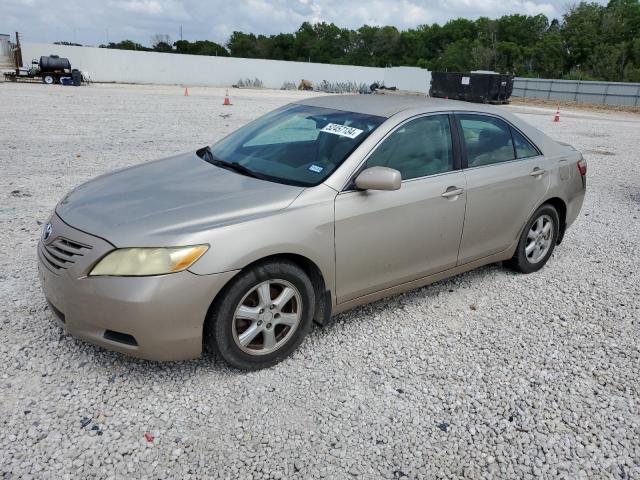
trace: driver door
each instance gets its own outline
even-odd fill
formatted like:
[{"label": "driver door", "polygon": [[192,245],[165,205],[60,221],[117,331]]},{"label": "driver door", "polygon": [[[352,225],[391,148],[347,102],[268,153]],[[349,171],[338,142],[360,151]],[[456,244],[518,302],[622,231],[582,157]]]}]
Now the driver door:
[{"label": "driver door", "polygon": [[465,176],[459,169],[453,146],[449,114],[436,114],[410,119],[400,125],[385,138],[368,157],[364,167],[383,166],[399,170],[402,177],[401,189],[393,191],[343,191],[335,198],[336,291],[338,304],[451,268],[456,266],[464,219],[466,196]]}]

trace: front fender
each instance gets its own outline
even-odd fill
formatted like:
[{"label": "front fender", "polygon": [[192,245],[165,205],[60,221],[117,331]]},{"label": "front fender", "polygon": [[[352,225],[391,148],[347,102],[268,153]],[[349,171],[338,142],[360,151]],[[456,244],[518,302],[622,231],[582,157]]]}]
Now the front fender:
[{"label": "front fender", "polygon": [[318,266],[324,278],[327,288],[335,292],[334,215],[334,201],[336,192],[328,187],[322,185],[306,190],[287,208],[274,214],[216,228],[206,236],[210,247],[206,254],[189,269],[192,273],[202,275],[218,273],[242,269],[248,265],[263,258],[280,254],[295,254],[305,257]]}]

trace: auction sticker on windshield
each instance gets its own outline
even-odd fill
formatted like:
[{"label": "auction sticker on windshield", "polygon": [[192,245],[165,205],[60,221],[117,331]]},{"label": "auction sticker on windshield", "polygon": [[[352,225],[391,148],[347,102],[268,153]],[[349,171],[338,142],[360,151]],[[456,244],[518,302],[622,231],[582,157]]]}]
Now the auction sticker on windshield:
[{"label": "auction sticker on windshield", "polygon": [[355,138],[363,132],[363,130],[338,124],[330,123],[320,130],[323,132],[330,133],[341,136],[347,137],[353,139]]}]

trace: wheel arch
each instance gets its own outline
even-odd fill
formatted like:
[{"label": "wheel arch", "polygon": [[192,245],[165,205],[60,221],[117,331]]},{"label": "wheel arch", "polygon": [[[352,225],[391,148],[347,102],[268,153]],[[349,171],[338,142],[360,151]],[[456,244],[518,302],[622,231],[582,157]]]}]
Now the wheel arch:
[{"label": "wheel arch", "polygon": [[314,319],[315,322],[322,325],[327,323],[331,315],[332,299],[331,292],[327,289],[327,285],[322,271],[316,263],[304,255],[291,253],[282,253],[269,256],[252,263],[247,268],[255,264],[260,262],[281,259],[286,259],[298,265],[309,277],[314,288],[316,300]]},{"label": "wheel arch", "polygon": [[[315,305],[314,322],[324,326],[329,320],[331,316],[332,306],[332,294],[327,288],[327,284],[321,270],[316,263],[304,255],[293,253],[275,253],[253,261],[244,266],[239,272],[247,270],[262,263],[280,260],[287,260],[295,264],[303,270],[308,276],[313,286],[316,299]],[[203,341],[205,336],[204,334],[207,330],[207,325],[210,320],[212,311],[215,305],[216,301],[225,295],[230,285],[237,275],[232,276],[214,297],[209,305],[203,326]]]},{"label": "wheel arch", "polygon": [[566,202],[559,197],[552,197],[545,200],[541,205],[548,204],[554,207],[558,213],[559,219],[560,221],[558,238],[556,244],[560,244],[562,242],[566,229],[566,225],[567,207]]}]

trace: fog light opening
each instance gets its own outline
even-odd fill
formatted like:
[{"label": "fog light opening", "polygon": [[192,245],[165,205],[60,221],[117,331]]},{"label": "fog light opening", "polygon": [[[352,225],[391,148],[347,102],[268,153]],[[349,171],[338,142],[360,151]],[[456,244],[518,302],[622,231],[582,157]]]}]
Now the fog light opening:
[{"label": "fog light opening", "polygon": [[103,336],[106,340],[112,341],[130,346],[138,346],[136,339],[131,335],[124,333],[110,330],[106,330]]}]

